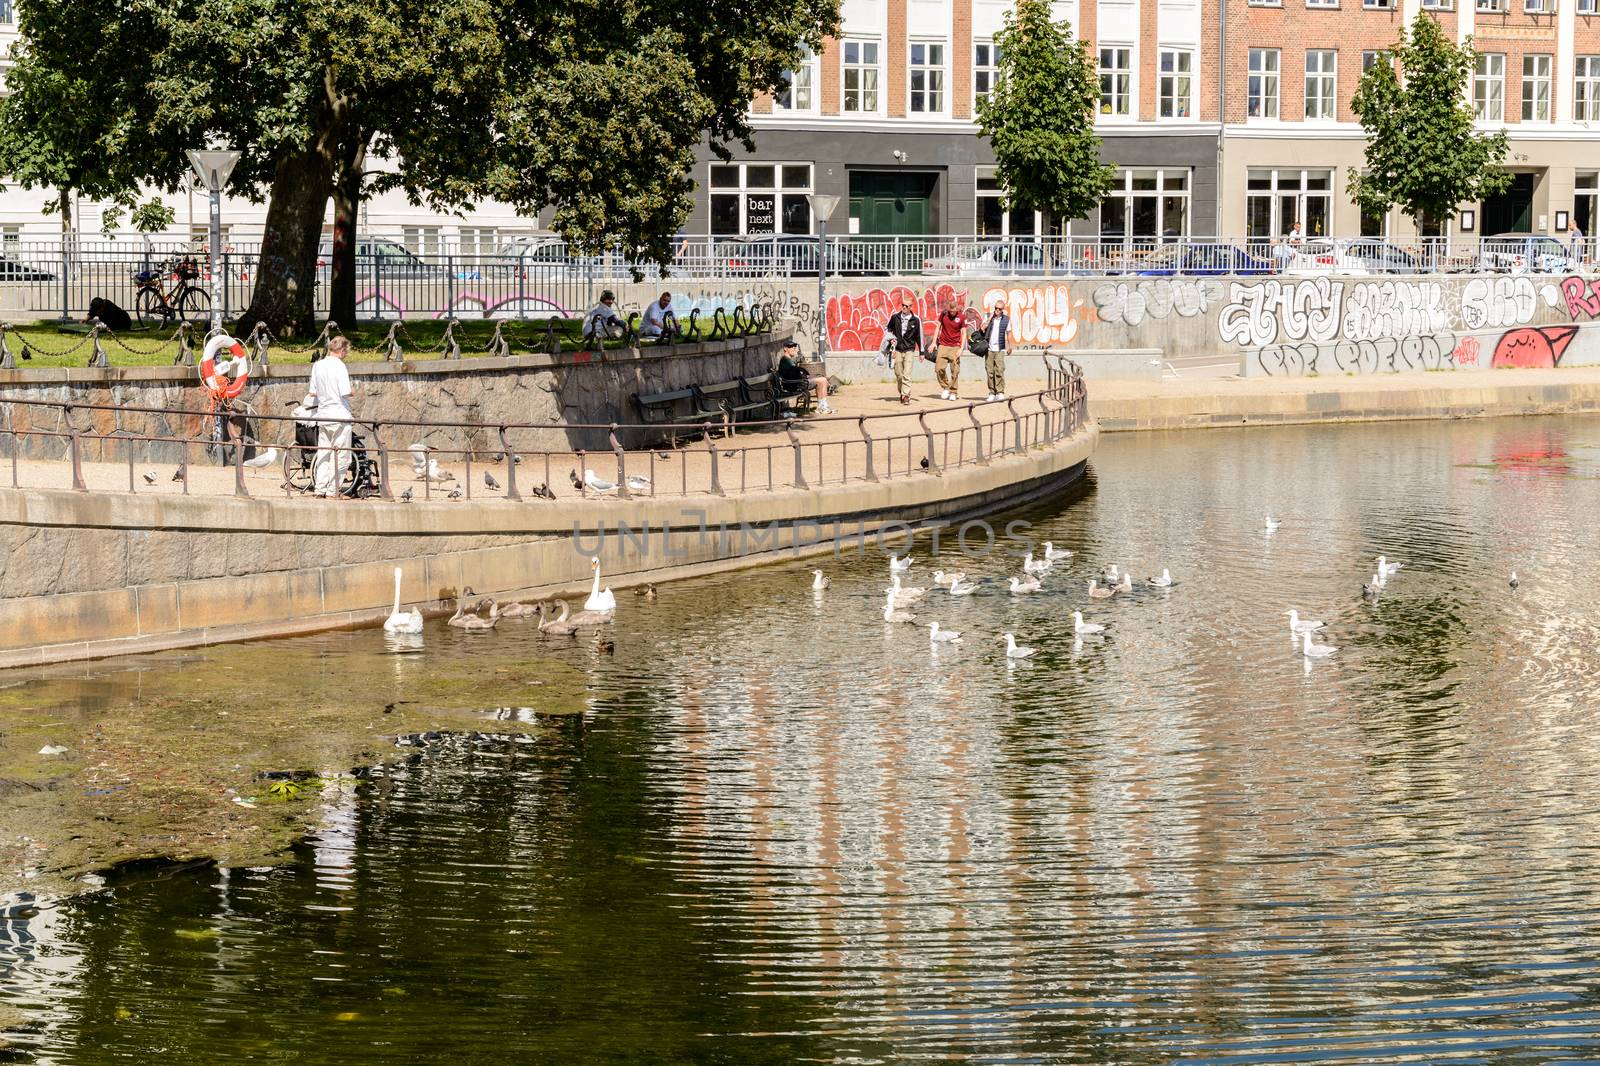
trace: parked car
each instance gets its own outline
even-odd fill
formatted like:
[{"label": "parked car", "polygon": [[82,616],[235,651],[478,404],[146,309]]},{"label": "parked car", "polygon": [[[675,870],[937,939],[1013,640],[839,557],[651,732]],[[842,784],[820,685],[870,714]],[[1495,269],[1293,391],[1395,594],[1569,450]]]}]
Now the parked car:
[{"label": "parked car", "polygon": [[1503,233],[1483,238],[1480,244],[1480,268],[1487,271],[1522,273],[1564,273],[1578,269],[1578,265],[1571,255],[1569,249],[1553,237],[1528,233]]},{"label": "parked car", "polygon": [[[356,272],[358,277],[407,278],[444,278],[446,271],[443,264],[429,263],[407,249],[397,241],[379,238],[362,238],[357,241],[356,258]],[[325,275],[331,271],[332,243],[330,239],[322,241],[318,253],[318,273]]]},{"label": "parked car", "polygon": [[55,274],[35,268],[5,257],[0,256],[0,281],[25,282],[39,282],[55,280]]},{"label": "parked car", "polygon": [[1142,276],[1169,276],[1178,274],[1208,276],[1227,275],[1258,275],[1274,273],[1274,267],[1271,260],[1254,255],[1233,245],[1221,243],[1182,244],[1161,249],[1145,258],[1141,267],[1135,272]]},{"label": "parked car", "polygon": [[[731,238],[716,244],[717,256],[721,266],[734,273],[745,271],[756,273],[775,265],[781,267],[786,264],[791,275],[815,275],[818,269],[817,238],[804,235],[771,235],[745,238]],[[846,242],[829,241],[827,267],[829,275],[860,276],[888,276],[892,271],[869,260]]]},{"label": "parked car", "polygon": [[1339,247],[1341,260],[1353,260],[1360,264],[1365,273],[1423,273],[1423,265],[1419,258],[1412,253],[1388,244],[1378,238],[1360,238],[1336,242]]},{"label": "parked car", "polygon": [[1282,273],[1292,275],[1362,275],[1370,272],[1362,260],[1346,253],[1344,246],[1332,240],[1317,238],[1303,241],[1291,248],[1290,254],[1282,258]]},{"label": "parked car", "polygon": [[1056,261],[1050,248],[1035,242],[1013,241],[967,242],[956,245],[950,253],[923,260],[923,273],[963,276],[1024,276],[1064,273],[1064,265]]}]

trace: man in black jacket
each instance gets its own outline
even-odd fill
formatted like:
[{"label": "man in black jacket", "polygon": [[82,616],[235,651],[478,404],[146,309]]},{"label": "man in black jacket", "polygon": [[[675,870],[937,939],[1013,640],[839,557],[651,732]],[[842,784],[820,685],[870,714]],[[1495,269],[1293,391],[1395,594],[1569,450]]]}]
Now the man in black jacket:
[{"label": "man in black jacket", "polygon": [[902,296],[901,310],[891,315],[885,328],[886,344],[891,347],[895,379],[901,404],[910,404],[910,378],[913,361],[923,346],[921,319],[915,314],[913,297],[908,293]]}]

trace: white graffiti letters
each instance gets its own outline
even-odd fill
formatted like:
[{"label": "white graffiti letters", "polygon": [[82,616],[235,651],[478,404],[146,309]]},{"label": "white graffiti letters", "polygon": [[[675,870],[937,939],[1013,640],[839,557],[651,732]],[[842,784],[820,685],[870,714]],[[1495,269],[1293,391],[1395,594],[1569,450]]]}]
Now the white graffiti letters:
[{"label": "white graffiti letters", "polygon": [[1386,281],[1350,285],[1343,322],[1343,338],[1354,341],[1436,333],[1450,326],[1450,315],[1444,304],[1444,287],[1438,282],[1405,282]]},{"label": "white graffiti letters", "polygon": [[1210,306],[1221,302],[1222,288],[1220,282],[1208,279],[1166,279],[1162,278],[1130,283],[1120,282],[1101,285],[1093,292],[1093,300],[1101,322],[1138,326],[1147,319],[1164,320],[1171,316],[1194,317],[1207,311]]},{"label": "white graffiti letters", "polygon": [[[1389,280],[1352,283],[1319,276],[1298,281],[1235,282],[1230,287],[1229,302],[1220,313],[1218,327],[1222,340],[1255,349],[1282,342],[1372,341],[1381,339],[1438,334],[1456,327],[1458,317],[1447,301],[1447,285],[1441,282]],[[1526,323],[1534,314],[1538,295],[1532,281],[1526,277],[1479,278],[1466,283],[1461,295],[1460,324],[1467,329],[1498,328]]]},{"label": "white graffiti letters", "polygon": [[1471,279],[1463,288],[1461,302],[1461,317],[1463,325],[1469,330],[1501,328],[1526,324],[1533,318],[1537,305],[1538,293],[1532,280],[1525,276],[1497,276]]},{"label": "white graffiti letters", "polygon": [[1006,300],[1012,321],[1011,334],[1017,344],[1046,346],[1071,343],[1078,333],[1078,321],[1073,317],[1072,292],[1068,285],[1045,284],[1026,288],[990,288],[984,292],[979,306],[990,307],[998,300]]},{"label": "white graffiti letters", "polygon": [[1252,347],[1260,347],[1274,342],[1281,335],[1286,340],[1331,341],[1338,333],[1344,287],[1326,278],[1317,278],[1299,282],[1231,283],[1229,303],[1219,315],[1219,332],[1224,341]]}]

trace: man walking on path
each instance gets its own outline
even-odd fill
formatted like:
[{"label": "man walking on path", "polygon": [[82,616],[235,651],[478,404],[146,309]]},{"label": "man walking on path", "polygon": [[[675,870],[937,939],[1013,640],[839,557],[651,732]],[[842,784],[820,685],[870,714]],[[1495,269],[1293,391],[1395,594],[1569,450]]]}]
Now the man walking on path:
[{"label": "man walking on path", "polygon": [[1005,399],[1005,359],[1009,326],[1009,319],[1004,301],[997,301],[994,305],[985,329],[987,344],[985,360],[988,393],[987,400],[992,401]]},{"label": "man walking on path", "polygon": [[955,297],[947,297],[938,318],[936,376],[941,387],[941,399],[948,400],[957,398],[965,319],[964,315],[957,311]]},{"label": "man walking on path", "polygon": [[892,348],[893,369],[901,404],[910,404],[910,386],[911,364],[923,347],[922,331],[920,318],[915,314],[913,298],[908,292],[902,297],[901,310],[891,316],[886,326],[886,340]]},{"label": "man walking on path", "polygon": [[325,357],[314,363],[311,370],[309,390],[301,405],[314,414],[318,428],[318,449],[314,465],[315,495],[319,498],[338,497],[343,473],[349,462],[352,437],[350,399],[353,389],[344,359],[351,345],[347,337],[335,336],[329,340]]}]

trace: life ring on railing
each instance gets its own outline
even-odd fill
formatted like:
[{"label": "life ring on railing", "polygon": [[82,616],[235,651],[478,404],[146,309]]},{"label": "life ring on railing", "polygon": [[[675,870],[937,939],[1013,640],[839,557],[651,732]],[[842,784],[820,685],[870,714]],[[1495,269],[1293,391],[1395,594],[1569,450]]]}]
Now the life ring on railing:
[{"label": "life ring on railing", "polygon": [[[249,375],[249,360],[241,342],[227,334],[218,334],[206,342],[199,372],[203,386],[214,399],[224,401],[236,398],[245,388]],[[225,350],[233,355],[219,370],[216,359]]]}]

